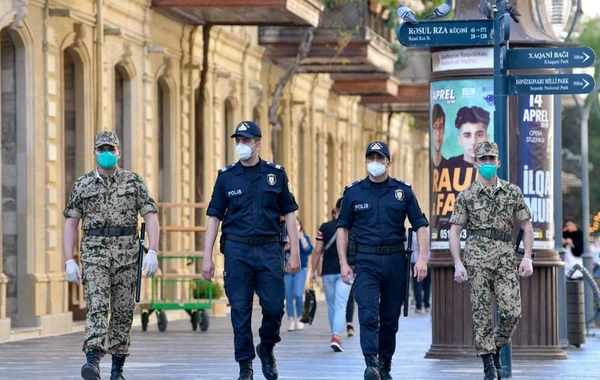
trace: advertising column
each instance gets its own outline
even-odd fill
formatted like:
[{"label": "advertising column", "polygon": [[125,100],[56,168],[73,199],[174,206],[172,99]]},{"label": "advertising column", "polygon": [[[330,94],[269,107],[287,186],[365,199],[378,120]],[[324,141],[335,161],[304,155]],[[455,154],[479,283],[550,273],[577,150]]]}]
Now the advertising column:
[{"label": "advertising column", "polygon": [[553,139],[552,129],[554,125],[554,101],[552,95],[521,95],[518,97],[517,154],[516,166],[517,174],[517,183],[522,190],[525,200],[531,211],[534,234],[534,249],[554,249],[553,203],[552,196],[554,180],[553,175]]},{"label": "advertising column", "polygon": [[[432,81],[430,87],[430,123],[431,185],[430,236],[432,250],[449,250],[448,234],[450,227],[450,219],[456,198],[460,192],[466,189],[476,179],[476,171],[474,167],[474,148],[477,143],[484,141],[493,141],[494,131],[494,102],[492,78],[470,78]],[[475,48],[433,53],[433,71],[460,70],[471,68],[489,68],[493,65],[491,49],[486,48]],[[467,237],[467,231],[463,230],[461,236],[463,244]]]}]

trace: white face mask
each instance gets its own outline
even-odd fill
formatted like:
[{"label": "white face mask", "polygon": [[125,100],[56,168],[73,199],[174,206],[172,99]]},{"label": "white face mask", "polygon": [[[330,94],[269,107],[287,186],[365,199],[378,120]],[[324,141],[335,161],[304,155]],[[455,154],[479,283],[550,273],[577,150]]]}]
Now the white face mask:
[{"label": "white face mask", "polygon": [[385,173],[386,169],[386,165],[383,164],[378,162],[371,162],[367,164],[367,171],[374,177],[379,177],[383,175]]},{"label": "white face mask", "polygon": [[252,146],[248,146],[244,144],[240,143],[238,143],[236,147],[236,152],[239,158],[244,161],[249,159],[253,154],[252,151],[252,147],[254,147],[257,143],[253,144]]}]

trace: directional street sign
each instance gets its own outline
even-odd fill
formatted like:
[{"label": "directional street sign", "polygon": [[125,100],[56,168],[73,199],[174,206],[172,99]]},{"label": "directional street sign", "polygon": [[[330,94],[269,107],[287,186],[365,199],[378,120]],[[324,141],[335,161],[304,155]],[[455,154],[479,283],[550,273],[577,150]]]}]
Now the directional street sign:
[{"label": "directional street sign", "polygon": [[493,28],[493,20],[455,20],[451,21],[430,21],[420,22],[415,25],[408,23],[404,23],[398,30],[397,37],[401,44],[407,47],[471,46],[493,46],[493,40],[492,32]]},{"label": "directional street sign", "polygon": [[590,93],[595,86],[595,82],[592,76],[585,74],[550,74],[546,75],[520,75],[508,76],[508,93],[503,95],[536,94],[583,94]]},{"label": "directional street sign", "polygon": [[512,70],[517,69],[548,69],[571,68],[581,68],[590,66],[594,63],[596,58],[594,50],[588,47],[569,47],[565,48],[545,48],[523,49],[508,49],[507,54],[506,69]]}]

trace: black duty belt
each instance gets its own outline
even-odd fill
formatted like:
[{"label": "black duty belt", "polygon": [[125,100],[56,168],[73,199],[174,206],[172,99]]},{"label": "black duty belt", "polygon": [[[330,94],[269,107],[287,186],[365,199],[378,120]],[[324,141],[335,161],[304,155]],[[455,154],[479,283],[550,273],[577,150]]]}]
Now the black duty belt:
[{"label": "black duty belt", "polygon": [[494,229],[481,229],[479,230],[470,230],[469,232],[471,236],[485,237],[493,240],[497,240],[505,242],[511,242],[512,238],[511,234],[500,230]]},{"label": "black duty belt", "polygon": [[356,251],[360,253],[374,254],[381,255],[385,255],[404,252],[404,244],[389,246],[372,246],[360,244],[356,244]]},{"label": "black duty belt", "polygon": [[279,235],[268,236],[260,237],[245,236],[232,234],[226,234],[225,239],[235,242],[251,245],[262,245],[270,243],[279,242],[280,240]]},{"label": "black duty belt", "polygon": [[137,233],[137,227],[105,227],[107,228],[102,228],[88,229],[84,230],[86,236],[102,236],[106,237],[117,236],[131,236]]}]

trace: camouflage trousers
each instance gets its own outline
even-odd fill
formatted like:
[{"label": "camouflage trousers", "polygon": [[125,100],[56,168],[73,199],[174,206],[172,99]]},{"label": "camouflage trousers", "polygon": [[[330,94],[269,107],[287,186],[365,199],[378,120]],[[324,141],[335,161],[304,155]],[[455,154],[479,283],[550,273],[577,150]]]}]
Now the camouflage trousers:
[{"label": "camouflage trousers", "polygon": [[[129,355],[130,335],[135,305],[135,291],[137,271],[137,265],[136,258],[138,253],[130,248],[128,244],[119,245],[119,249],[110,249],[98,246],[88,247],[94,249],[86,252],[86,246],[85,241],[82,245],[82,275],[85,299],[87,304],[85,335],[83,347],[84,352],[94,349],[99,350],[103,355],[107,352],[112,355],[125,356]],[[105,349],[106,338],[108,338],[108,348]],[[124,245],[130,249],[123,250]]]},{"label": "camouflage trousers", "polygon": [[[496,352],[497,347],[501,347],[510,343],[513,334],[521,317],[521,307],[520,284],[516,268],[512,266],[501,266],[495,269],[467,266],[469,280],[470,300],[472,305],[476,351],[478,356]],[[498,307],[499,319],[495,329],[492,324],[492,308],[494,300]]]}]

